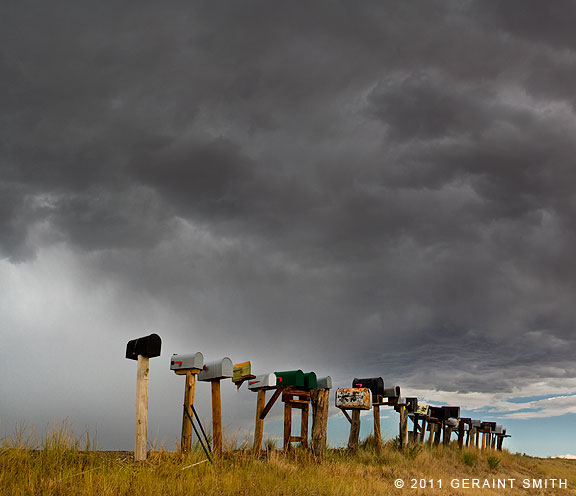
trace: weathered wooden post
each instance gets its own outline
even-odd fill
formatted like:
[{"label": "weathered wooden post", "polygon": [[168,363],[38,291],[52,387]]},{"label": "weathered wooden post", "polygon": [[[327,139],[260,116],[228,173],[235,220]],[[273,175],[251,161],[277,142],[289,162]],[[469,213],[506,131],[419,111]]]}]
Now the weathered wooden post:
[{"label": "weathered wooden post", "polygon": [[[257,392],[257,401],[255,425],[254,436],[253,451],[256,456],[260,455],[262,446],[263,436],[264,419],[280,395],[282,390],[277,386],[277,379],[274,373],[269,374],[260,375],[248,380],[248,389]],[[266,406],[266,391],[274,389],[275,392]]]},{"label": "weathered wooden post", "polygon": [[[360,427],[360,410],[371,410],[371,391],[367,388],[341,388],[336,390],[335,406],[340,409],[351,425],[350,433],[347,447],[351,450],[356,450],[358,446]],[[350,417],[346,410],[352,410],[352,417]]]},{"label": "weathered wooden post", "polygon": [[193,409],[195,393],[196,376],[200,373],[204,365],[204,359],[202,353],[197,352],[189,354],[173,354],[171,360],[170,369],[174,371],[176,375],[185,375],[184,403],[182,420],[181,441],[180,448],[182,453],[188,453],[191,449],[193,427],[191,419],[195,418]]},{"label": "weathered wooden post", "polygon": [[231,378],[233,375],[233,364],[229,357],[224,357],[223,359],[211,362],[204,365],[202,370],[198,376],[198,381],[211,382],[212,416],[212,422],[213,452],[221,456],[223,449],[222,442],[222,429],[221,408],[220,379]]},{"label": "weathered wooden post", "polygon": [[374,377],[370,378],[354,378],[352,384],[352,388],[366,388],[370,389],[372,396],[372,403],[374,422],[374,437],[377,449],[381,449],[382,445],[380,411],[380,406],[386,404],[383,400],[384,392],[384,382],[382,377]]},{"label": "weathered wooden post", "polygon": [[329,403],[329,394],[332,387],[332,381],[330,376],[317,378],[317,389],[311,390],[310,395],[311,400],[313,421],[312,428],[311,448],[313,453],[317,456],[323,456],[326,450],[327,432],[327,426]]},{"label": "weathered wooden post", "polygon": [[137,360],[136,410],[135,441],[134,457],[135,461],[145,461],[147,457],[147,439],[148,417],[148,387],[149,365],[149,358],[160,356],[161,350],[161,337],[153,333],[150,335],[132,340],[127,343],[126,354],[127,359]]}]

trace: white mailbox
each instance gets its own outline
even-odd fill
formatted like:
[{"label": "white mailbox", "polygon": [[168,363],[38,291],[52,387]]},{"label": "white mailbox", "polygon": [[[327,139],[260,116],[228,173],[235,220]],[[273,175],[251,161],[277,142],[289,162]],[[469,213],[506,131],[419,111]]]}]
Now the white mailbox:
[{"label": "white mailbox", "polygon": [[171,360],[170,365],[170,369],[175,371],[184,370],[197,369],[201,370],[204,365],[204,360],[203,356],[201,352],[196,353],[180,354],[173,354]]},{"label": "white mailbox", "polygon": [[456,428],[458,425],[458,419],[454,418],[449,418],[445,421],[445,425],[448,427]]},{"label": "white mailbox", "polygon": [[317,388],[320,389],[331,389],[332,387],[332,380],[330,376],[325,376],[327,377],[322,377],[317,379]]},{"label": "white mailbox", "polygon": [[204,364],[203,368],[198,377],[198,381],[210,381],[233,377],[233,364],[230,358],[226,357],[220,360],[214,361]]},{"label": "white mailbox", "polygon": [[261,389],[276,389],[276,385],[277,379],[274,373],[259,375],[252,379],[248,379],[248,389],[255,391]]}]

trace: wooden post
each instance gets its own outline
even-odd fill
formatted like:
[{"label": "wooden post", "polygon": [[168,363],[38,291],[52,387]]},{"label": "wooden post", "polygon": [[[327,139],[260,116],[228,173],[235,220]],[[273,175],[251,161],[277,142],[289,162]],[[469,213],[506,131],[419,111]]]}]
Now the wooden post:
[{"label": "wooden post", "polygon": [[[181,442],[181,452],[186,453],[191,450],[192,436],[193,429],[188,414],[192,418],[194,418],[192,407],[194,403],[195,389],[197,369],[190,369],[185,371],[185,383],[184,404],[185,408],[183,412]],[[188,415],[186,413],[187,410]]]},{"label": "wooden post", "polygon": [[436,445],[439,445],[441,440],[442,432],[442,424],[440,423],[436,425],[434,440],[434,444]]},{"label": "wooden post", "polygon": [[263,437],[263,433],[264,419],[260,417],[264,409],[266,396],[266,391],[263,389],[259,389],[257,392],[257,402],[256,415],[254,437],[253,451],[256,456],[260,455],[262,445]]},{"label": "wooden post", "polygon": [[149,358],[138,354],[137,363],[137,377],[136,400],[136,419],[134,461],[145,461],[147,457],[147,439],[148,417],[148,389],[149,367]]},{"label": "wooden post", "polygon": [[429,428],[429,434],[428,443],[431,447],[432,446],[434,439],[436,428],[437,424],[435,423],[428,422]]},{"label": "wooden post", "polygon": [[407,428],[408,418],[406,406],[402,405],[399,411],[400,416],[399,433],[399,437],[400,447],[402,448],[406,446],[407,438]]},{"label": "wooden post", "polygon": [[307,398],[308,401],[306,405],[303,405],[301,412],[301,427],[300,431],[301,443],[304,448],[308,448],[308,434],[309,412],[309,398]]},{"label": "wooden post", "polygon": [[222,456],[222,430],[221,405],[220,380],[211,380],[212,407],[213,443],[213,453]]},{"label": "wooden post", "polygon": [[378,450],[382,448],[381,433],[380,408],[380,405],[373,405],[374,425],[374,437],[376,442],[376,446]]},{"label": "wooden post", "polygon": [[283,450],[286,451],[291,447],[290,441],[292,429],[292,408],[289,402],[285,402],[284,413],[284,429]]},{"label": "wooden post", "polygon": [[427,420],[425,416],[424,418],[423,416],[422,421],[420,436],[420,442],[423,443],[425,442],[425,436],[427,424]]},{"label": "wooden post", "polygon": [[349,438],[348,445],[349,450],[355,450],[358,448],[360,429],[360,410],[355,408],[352,412],[352,420]]},{"label": "wooden post", "polygon": [[462,449],[463,447],[465,430],[464,432],[464,423],[461,421],[460,420],[458,427],[458,445],[459,449]]},{"label": "wooden post", "polygon": [[323,456],[326,450],[327,428],[329,401],[329,389],[311,390],[312,413],[313,417],[311,447],[313,453],[317,456]]}]

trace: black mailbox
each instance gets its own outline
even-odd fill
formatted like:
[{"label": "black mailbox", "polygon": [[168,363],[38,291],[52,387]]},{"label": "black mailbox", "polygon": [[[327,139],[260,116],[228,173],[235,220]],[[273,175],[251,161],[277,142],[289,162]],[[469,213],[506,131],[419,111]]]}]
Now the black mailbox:
[{"label": "black mailbox", "polygon": [[460,414],[460,407],[456,406],[442,406],[446,413],[446,418],[459,418]]},{"label": "black mailbox", "polygon": [[480,427],[481,431],[490,432],[491,432],[495,431],[496,427],[496,422],[482,422]]},{"label": "black mailbox", "polygon": [[129,341],[126,348],[126,358],[128,359],[137,360],[139,355],[150,358],[156,357],[160,356],[161,350],[161,337],[153,332],[152,334]]},{"label": "black mailbox", "polygon": [[376,400],[377,396],[384,396],[384,382],[381,376],[374,378],[360,378],[362,379],[354,378],[352,384],[352,388],[369,388],[373,396],[374,400]]},{"label": "black mailbox", "polygon": [[406,399],[407,411],[411,413],[415,412],[415,411],[418,407],[418,398],[416,397],[407,397]]},{"label": "black mailbox", "polygon": [[430,406],[428,417],[434,418],[441,422],[442,422],[447,419],[446,413],[447,413],[443,407],[434,407]]}]

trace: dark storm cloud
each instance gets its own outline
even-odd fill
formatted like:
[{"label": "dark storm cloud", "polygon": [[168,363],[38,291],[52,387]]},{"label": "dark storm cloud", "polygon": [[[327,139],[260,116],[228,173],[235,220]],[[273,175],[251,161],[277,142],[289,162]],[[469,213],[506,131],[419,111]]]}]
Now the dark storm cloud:
[{"label": "dark storm cloud", "polygon": [[567,26],[575,3],[455,2],[315,2],[304,9],[296,4],[254,1],[125,6],[62,4],[3,7],[0,63],[1,141],[0,251],[13,262],[30,263],[45,248],[66,245],[79,257],[91,281],[114,281],[121,287],[117,299],[132,309],[152,301],[172,315],[173,333],[183,337],[206,329],[206,346],[214,353],[223,342],[239,352],[262,354],[275,364],[291,355],[326,368],[343,361],[342,377],[364,373],[385,374],[416,387],[463,391],[506,391],[541,378],[573,377],[574,325],[574,199],[574,36]]}]

